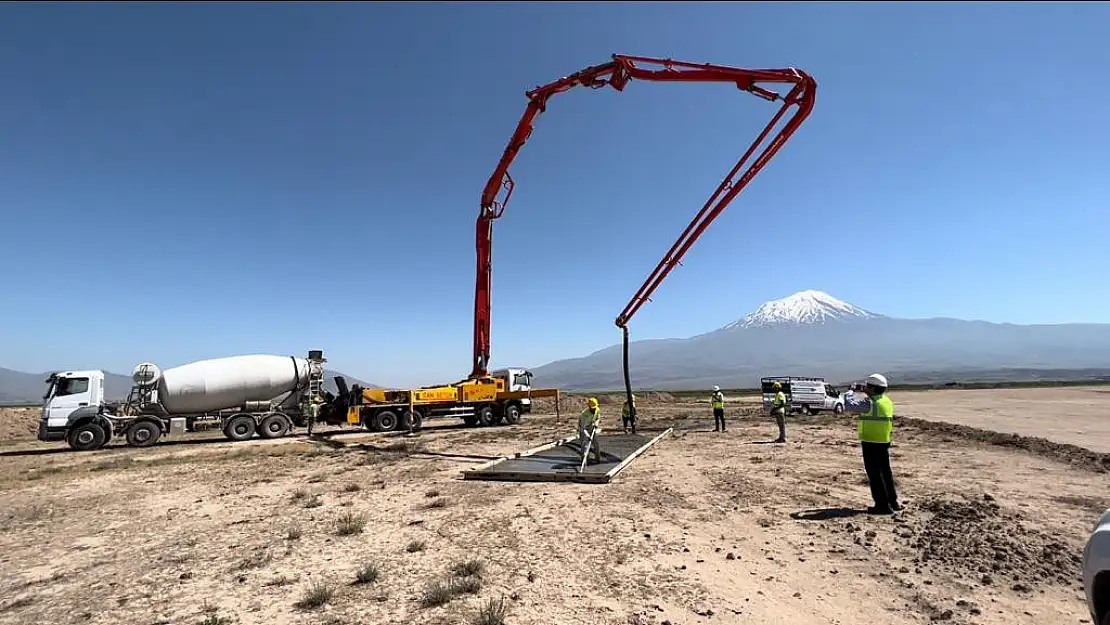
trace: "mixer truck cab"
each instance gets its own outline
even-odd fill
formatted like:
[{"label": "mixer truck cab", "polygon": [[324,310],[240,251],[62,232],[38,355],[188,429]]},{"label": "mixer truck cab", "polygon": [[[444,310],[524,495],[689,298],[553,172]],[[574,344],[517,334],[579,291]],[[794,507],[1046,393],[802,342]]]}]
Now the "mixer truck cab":
[{"label": "mixer truck cab", "polygon": [[104,372],[97,370],[82,371],[68,371],[51,374],[46,381],[47,389],[44,398],[43,411],[38,430],[38,441],[61,441],[71,437],[78,439],[70,442],[98,448],[106,442],[111,426],[99,413],[104,402]]}]

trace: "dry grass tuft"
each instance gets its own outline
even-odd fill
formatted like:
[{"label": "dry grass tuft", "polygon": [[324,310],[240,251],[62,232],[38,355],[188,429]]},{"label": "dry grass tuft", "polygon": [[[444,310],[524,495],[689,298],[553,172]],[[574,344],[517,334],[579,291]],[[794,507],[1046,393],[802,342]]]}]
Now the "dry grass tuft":
[{"label": "dry grass tuft", "polygon": [[360,568],[356,574],[356,584],[366,584],[376,582],[380,577],[380,571],[376,564],[372,563],[367,563]]},{"label": "dry grass tuft", "polygon": [[503,598],[495,599],[490,598],[483,606],[470,622],[470,625],[504,625],[507,614],[507,608]]},{"label": "dry grass tuft", "polygon": [[345,511],[338,519],[336,533],[341,536],[353,535],[362,533],[367,522],[367,518],[364,514],[351,511]]},{"label": "dry grass tuft", "polygon": [[300,600],[293,605],[297,608],[304,610],[317,608],[322,606],[334,598],[335,592],[334,588],[326,583],[315,583],[306,589]]},{"label": "dry grass tuft", "polygon": [[462,578],[466,577],[481,576],[485,571],[485,564],[481,560],[473,559],[457,562],[451,566],[450,571],[453,576]]}]

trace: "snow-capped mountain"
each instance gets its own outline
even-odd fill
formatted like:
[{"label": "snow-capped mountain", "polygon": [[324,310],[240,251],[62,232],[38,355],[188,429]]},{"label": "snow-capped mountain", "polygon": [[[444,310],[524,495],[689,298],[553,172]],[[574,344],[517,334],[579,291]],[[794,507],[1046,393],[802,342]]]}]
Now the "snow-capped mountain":
[{"label": "snow-capped mountain", "polygon": [[723,329],[748,328],[787,324],[817,324],[832,320],[841,320],[851,318],[866,319],[880,316],[838,299],[822,291],[816,290],[804,290],[784,298],[766,302],[745,317],[724,327]]},{"label": "snow-capped mountain", "polygon": [[[766,303],[747,316],[720,329],[689,338],[636,340],[630,344],[631,379],[635,387],[668,389],[757,386],[761,376],[778,375],[820,376],[833,381],[853,380],[879,370],[895,381],[948,380],[969,379],[993,370],[994,379],[1029,379],[1046,370],[1110,370],[1110,324],[1019,325],[943,318],[899,319],[864,310],[821,291],[808,290]],[[622,346],[617,344],[584,357],[557,361],[533,369],[536,385],[573,389],[614,389],[623,387]]]}]

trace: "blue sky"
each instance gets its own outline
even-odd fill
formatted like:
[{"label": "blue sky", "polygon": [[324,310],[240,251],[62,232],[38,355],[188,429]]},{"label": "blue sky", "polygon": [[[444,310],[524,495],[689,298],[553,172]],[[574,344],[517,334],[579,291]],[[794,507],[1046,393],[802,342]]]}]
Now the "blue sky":
[{"label": "blue sky", "polygon": [[[66,367],[100,367],[124,373],[143,359],[165,366],[238,353],[298,354],[323,348],[333,367],[370,381],[401,385],[456,380],[470,372],[474,259],[473,223],[481,192],[525,106],[524,91],[620,53],[752,67],[799,66],[818,81],[817,104],[807,123],[700,240],[630,325],[635,338],[690,336],[722,326],[769,300],[814,287],[865,308],[900,317],[948,316],[1014,322],[1110,322],[1106,284],[1110,133],[1105,122],[1108,4],[537,4],[502,7],[473,4],[121,4],[7,4],[0,7],[0,211],[0,265],[8,270],[0,322],[0,366],[32,371]],[[593,351],[620,340],[613,319],[772,113],[775,106],[728,87],[634,82],[623,92],[581,90],[555,96],[511,170],[518,185],[507,211],[494,228],[493,365],[536,365]]]}]

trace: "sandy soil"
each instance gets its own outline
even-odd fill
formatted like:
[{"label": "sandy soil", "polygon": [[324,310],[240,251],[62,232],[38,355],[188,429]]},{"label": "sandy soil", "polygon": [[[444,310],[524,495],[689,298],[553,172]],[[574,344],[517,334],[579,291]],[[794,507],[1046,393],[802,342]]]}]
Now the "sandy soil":
[{"label": "sandy soil", "polygon": [[1106,386],[1087,387],[990,390],[947,390],[897,393],[895,399],[899,408],[898,413],[925,419],[950,422],[1007,433],[1012,432],[1020,435],[1045,437],[1056,442],[1074,444],[1105,453],[1110,453],[1110,387]]},{"label": "sandy soil", "polygon": [[[478,620],[479,611],[503,600],[507,624],[837,623],[1063,624],[1088,621],[1079,580],[1080,547],[1097,513],[1110,502],[1106,457],[1086,450],[914,419],[899,422],[892,464],[908,509],[896,518],[859,515],[869,500],[851,420],[819,416],[791,420],[788,445],[766,444],[776,434],[773,422],[733,407],[728,433],[714,433],[705,404],[658,401],[642,404],[643,430],[675,430],[607,485],[481,482],[458,479],[464,468],[570,434],[570,417],[530,416],[521,426],[488,429],[430,428],[413,438],[350,433],[308,441],[301,437],[247,444],[221,441],[74,453],[57,444],[19,443],[0,450],[0,623],[262,624],[499,623],[497,619]],[[334,594],[320,606],[297,605],[318,584]]]},{"label": "sandy soil", "polygon": [[37,429],[42,410],[40,407],[0,407],[0,443],[7,441],[35,439],[37,434]]}]

